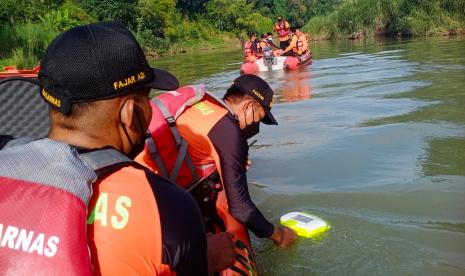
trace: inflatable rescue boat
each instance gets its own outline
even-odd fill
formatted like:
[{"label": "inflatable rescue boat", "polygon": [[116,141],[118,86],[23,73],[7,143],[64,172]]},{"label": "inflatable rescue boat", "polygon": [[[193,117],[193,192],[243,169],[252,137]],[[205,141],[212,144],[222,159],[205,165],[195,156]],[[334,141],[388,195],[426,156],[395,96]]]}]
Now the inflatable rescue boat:
[{"label": "inflatable rescue boat", "polygon": [[312,54],[308,51],[307,53],[299,57],[291,56],[275,56],[271,58],[260,58],[253,62],[246,61],[241,65],[240,72],[242,74],[255,74],[261,72],[273,71],[280,70],[296,70],[302,67],[312,64]]}]

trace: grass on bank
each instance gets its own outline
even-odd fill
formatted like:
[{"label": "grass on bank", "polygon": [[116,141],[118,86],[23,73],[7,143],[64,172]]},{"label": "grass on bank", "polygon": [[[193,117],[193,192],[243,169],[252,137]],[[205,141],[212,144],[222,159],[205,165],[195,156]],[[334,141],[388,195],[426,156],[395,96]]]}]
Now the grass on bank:
[{"label": "grass on bank", "polygon": [[[180,53],[224,47],[230,48],[235,47],[240,47],[237,38],[233,34],[225,32],[220,32],[213,27],[209,25],[204,21],[183,21],[176,25],[173,31],[177,36],[168,36],[165,38],[158,37],[148,30],[138,31],[135,35],[147,55],[151,57],[155,57]],[[14,26],[10,25],[5,25],[0,27],[0,62],[0,72],[6,65],[13,65],[20,69],[27,69],[32,68],[39,64],[40,59],[49,44],[60,32],[56,25],[45,22],[39,23],[28,23],[18,24]]]},{"label": "grass on bank", "polygon": [[27,23],[15,25],[16,26],[6,25],[0,27],[0,49],[3,49],[0,53],[0,65],[4,66],[9,65],[15,65],[21,69],[35,67],[39,62],[40,58],[45,51],[48,45],[59,32],[55,27],[47,23]]},{"label": "grass on bank", "polygon": [[232,33],[221,32],[216,29],[204,19],[198,19],[193,21],[183,20],[178,20],[178,23],[173,26],[171,30],[169,28],[165,38],[155,36],[151,31],[147,29],[139,31],[135,33],[136,37],[148,56],[157,56],[188,52],[194,50],[209,48],[217,48],[225,46],[231,43],[232,40],[238,41]]},{"label": "grass on bank", "polygon": [[358,0],[354,1],[346,1],[336,10],[326,15],[311,18],[308,23],[304,26],[304,31],[311,33],[314,39],[338,39],[345,38],[350,34],[354,32],[360,32],[366,36],[379,35],[407,35],[411,36],[426,35],[449,35],[461,33],[465,33],[465,1],[461,0],[431,0],[427,1],[421,0]]}]

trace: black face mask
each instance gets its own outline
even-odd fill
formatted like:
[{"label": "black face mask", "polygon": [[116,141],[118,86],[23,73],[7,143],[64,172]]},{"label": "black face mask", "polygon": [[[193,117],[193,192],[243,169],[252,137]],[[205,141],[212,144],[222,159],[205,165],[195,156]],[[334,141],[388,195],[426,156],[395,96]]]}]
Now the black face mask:
[{"label": "black face mask", "polygon": [[241,130],[242,134],[245,139],[249,139],[258,134],[259,132],[259,130],[260,122],[252,122],[251,124],[246,126],[245,128]]},{"label": "black face mask", "polygon": [[127,157],[133,160],[137,157],[137,155],[143,151],[145,147],[145,143],[146,139],[150,137],[150,133],[148,132],[143,132],[141,137],[133,146],[131,150],[125,154]]},{"label": "black face mask", "polygon": [[[259,130],[260,122],[258,122],[252,121],[252,123],[248,125],[243,129],[241,130],[242,134],[245,139],[249,139],[258,134],[259,132]],[[252,106],[253,116],[254,119],[254,110]],[[246,115],[244,110],[244,118],[246,118]]]},{"label": "black face mask", "polygon": [[[140,136],[140,137],[136,142],[134,145],[128,134],[126,130],[125,126],[123,126],[123,129],[131,145],[131,150],[125,154],[127,157],[133,160],[137,157],[137,155],[143,151],[145,147],[145,143],[146,139],[150,137],[150,133],[148,131],[144,131],[143,125],[141,120],[137,111],[140,108],[135,107],[134,113],[138,122],[140,131],[141,131]],[[121,112],[120,115],[121,117]]]}]

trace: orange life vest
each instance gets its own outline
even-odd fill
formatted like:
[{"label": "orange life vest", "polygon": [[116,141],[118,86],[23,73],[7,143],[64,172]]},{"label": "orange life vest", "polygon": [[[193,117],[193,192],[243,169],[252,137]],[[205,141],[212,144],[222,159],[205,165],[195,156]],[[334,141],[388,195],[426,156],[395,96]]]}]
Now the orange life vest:
[{"label": "orange life vest", "polygon": [[87,233],[89,247],[91,252],[95,275],[175,275],[168,266],[162,263],[162,235],[158,207],[153,191],[144,171],[133,166],[129,165],[103,177],[93,184],[93,193],[89,205]]},{"label": "orange life vest", "polygon": [[254,45],[255,42],[253,41],[249,41],[245,44],[244,48],[244,52],[246,59],[249,56],[257,56],[257,54]]},{"label": "orange life vest", "polygon": [[300,35],[294,34],[295,37],[296,35],[298,39],[296,45],[293,49],[293,51],[300,55],[304,54],[308,49],[308,45],[306,36],[303,34],[298,34]]},{"label": "orange life vest", "polygon": [[[207,136],[209,132],[220,119],[230,111],[219,101],[207,95],[204,99],[184,112],[177,120],[177,125],[182,137],[186,140],[189,145],[189,153],[194,164],[210,164],[214,163],[219,172],[221,178],[222,170],[220,163],[220,158],[215,148]],[[237,243],[241,244],[242,250],[236,243],[236,252],[238,256],[233,269],[229,269],[223,272],[222,275],[257,275],[257,271],[251,249],[248,233],[245,227],[229,213],[226,195],[224,189],[218,193],[216,205],[218,214],[225,224],[226,231],[232,233]],[[234,270],[241,270],[243,274]]]},{"label": "orange life vest", "polygon": [[140,154],[136,157],[136,161],[152,169],[155,173],[165,177],[187,189],[193,184],[204,179],[213,173],[216,169],[214,164],[209,165],[193,165],[187,150],[188,146],[185,140],[181,136],[176,125],[176,121],[185,109],[199,102],[206,95],[206,87],[203,85],[193,85],[179,88],[178,90],[164,93],[152,99],[150,103],[152,108],[152,117],[149,125],[149,129],[151,136],[146,142],[145,154]]},{"label": "orange life vest", "polygon": [[[217,170],[221,176],[220,158],[213,145],[208,137],[208,133],[220,119],[230,111],[219,100],[206,93],[201,100],[191,106],[187,107],[180,115],[174,116],[176,128],[182,138],[187,142],[188,146],[187,151],[198,174],[202,175],[207,171],[213,172]],[[226,231],[232,233],[236,241],[236,252],[239,256],[232,269],[227,269],[220,274],[225,275],[257,275],[257,271],[251,249],[248,233],[245,227],[229,213],[227,201],[224,189],[218,193],[218,197],[216,203],[216,209],[219,216],[223,221],[225,225]],[[146,166],[156,173],[160,173],[155,161],[151,159],[148,145],[142,154],[136,157],[136,161]],[[180,172],[176,178],[176,182],[185,188],[189,187],[193,178],[192,177]],[[168,140],[174,138],[160,136],[163,132],[152,130],[153,116],[149,129],[155,142]],[[180,94],[176,97],[182,98],[182,93],[190,93],[185,88],[181,88],[176,93],[170,92],[170,96]],[[152,105],[152,109],[155,113],[159,112],[156,106]],[[180,104],[173,99],[173,105],[177,106]],[[165,107],[170,110],[170,106]],[[162,147],[157,150],[161,151]]]},{"label": "orange life vest", "polygon": [[266,39],[262,39],[262,41],[261,39],[258,45],[259,46],[258,48],[261,54],[262,53],[263,53],[264,48],[267,46],[269,46],[268,41]]},{"label": "orange life vest", "polygon": [[275,29],[277,33],[279,38],[281,39],[286,38],[288,38],[290,31],[290,29],[285,27],[287,26],[286,25],[287,21],[283,21],[279,23],[278,22],[275,26]]}]

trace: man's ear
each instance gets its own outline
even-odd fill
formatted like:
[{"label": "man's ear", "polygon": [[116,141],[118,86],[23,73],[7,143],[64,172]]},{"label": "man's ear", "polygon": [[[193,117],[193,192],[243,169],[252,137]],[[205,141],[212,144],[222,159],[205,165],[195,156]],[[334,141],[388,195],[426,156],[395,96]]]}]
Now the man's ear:
[{"label": "man's ear", "polygon": [[244,101],[243,106],[243,110],[245,111],[249,109],[251,105],[252,106],[253,105],[253,101],[250,99],[248,99]]},{"label": "man's ear", "polygon": [[135,100],[132,98],[127,98],[124,102],[122,107],[121,110],[120,117],[121,123],[128,127],[130,129],[134,131],[137,131],[136,126],[134,110],[135,112]]}]

